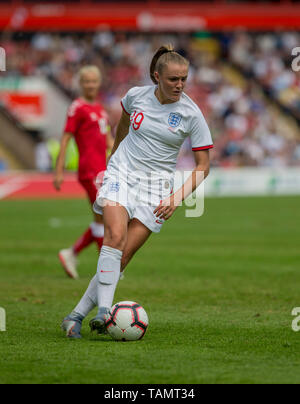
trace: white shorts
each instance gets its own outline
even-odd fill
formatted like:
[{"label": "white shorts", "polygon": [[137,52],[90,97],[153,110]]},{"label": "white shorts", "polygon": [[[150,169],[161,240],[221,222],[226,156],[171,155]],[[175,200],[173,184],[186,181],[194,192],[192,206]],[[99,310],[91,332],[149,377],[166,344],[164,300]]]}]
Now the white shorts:
[{"label": "white shorts", "polygon": [[155,233],[159,233],[164,222],[164,220],[157,217],[153,212],[163,199],[167,198],[172,193],[173,185],[172,179],[166,178],[146,178],[142,179],[132,175],[126,176],[109,168],[105,174],[102,186],[98,192],[96,200],[94,204],[94,211],[99,214],[103,213],[102,209],[106,200],[118,203],[126,208],[129,216],[129,220],[135,218],[142,222],[148,229]]}]

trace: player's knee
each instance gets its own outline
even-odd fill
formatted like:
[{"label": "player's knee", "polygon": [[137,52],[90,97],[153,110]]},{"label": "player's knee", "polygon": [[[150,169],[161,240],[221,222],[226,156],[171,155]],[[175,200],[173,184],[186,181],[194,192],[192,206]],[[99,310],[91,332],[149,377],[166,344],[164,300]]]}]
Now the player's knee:
[{"label": "player's knee", "polygon": [[126,241],[126,235],[119,231],[119,232],[114,229],[110,229],[110,231],[106,231],[106,233],[104,239],[104,245],[123,251],[125,247]]}]

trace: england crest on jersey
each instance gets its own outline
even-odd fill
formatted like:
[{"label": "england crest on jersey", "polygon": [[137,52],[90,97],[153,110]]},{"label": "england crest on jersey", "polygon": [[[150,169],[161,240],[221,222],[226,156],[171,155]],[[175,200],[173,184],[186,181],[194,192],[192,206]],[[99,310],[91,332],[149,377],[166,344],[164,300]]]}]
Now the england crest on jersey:
[{"label": "england crest on jersey", "polygon": [[118,182],[111,182],[109,185],[109,192],[114,193],[118,193],[120,189],[120,183]]},{"label": "england crest on jersey", "polygon": [[174,128],[179,126],[180,122],[181,122],[182,116],[180,114],[176,113],[170,113],[168,121],[169,125]]}]

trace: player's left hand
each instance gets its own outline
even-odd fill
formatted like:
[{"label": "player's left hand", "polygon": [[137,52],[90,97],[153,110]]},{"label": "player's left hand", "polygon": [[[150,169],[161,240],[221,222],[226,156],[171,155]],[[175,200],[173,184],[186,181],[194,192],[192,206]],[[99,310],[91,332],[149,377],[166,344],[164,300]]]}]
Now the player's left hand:
[{"label": "player's left hand", "polygon": [[61,189],[61,185],[63,184],[64,180],[63,174],[56,174],[53,181],[54,188],[58,191],[62,190]]},{"label": "player's left hand", "polygon": [[168,220],[173,214],[177,208],[178,206],[175,204],[174,195],[173,195],[161,201],[159,206],[155,209],[153,213],[159,218],[161,219]]}]

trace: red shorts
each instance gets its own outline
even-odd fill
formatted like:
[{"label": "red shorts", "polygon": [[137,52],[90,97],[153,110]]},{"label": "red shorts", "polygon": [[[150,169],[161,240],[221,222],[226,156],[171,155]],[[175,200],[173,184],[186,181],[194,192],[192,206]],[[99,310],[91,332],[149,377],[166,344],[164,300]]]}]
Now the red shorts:
[{"label": "red shorts", "polygon": [[97,191],[97,189],[95,183],[95,179],[80,179],[79,181],[80,183],[87,193],[88,197],[90,201],[91,205],[93,205],[96,199],[98,189]]}]

